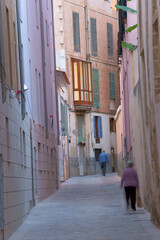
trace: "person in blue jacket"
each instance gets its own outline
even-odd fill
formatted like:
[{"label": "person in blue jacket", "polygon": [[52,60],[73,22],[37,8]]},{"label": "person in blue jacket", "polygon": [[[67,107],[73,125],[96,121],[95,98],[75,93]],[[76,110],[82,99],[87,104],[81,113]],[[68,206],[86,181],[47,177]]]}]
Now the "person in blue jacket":
[{"label": "person in blue jacket", "polygon": [[99,163],[101,167],[103,177],[104,175],[105,177],[106,171],[106,164],[108,161],[108,157],[106,153],[105,154],[105,150],[103,150],[102,153],[99,154]]}]

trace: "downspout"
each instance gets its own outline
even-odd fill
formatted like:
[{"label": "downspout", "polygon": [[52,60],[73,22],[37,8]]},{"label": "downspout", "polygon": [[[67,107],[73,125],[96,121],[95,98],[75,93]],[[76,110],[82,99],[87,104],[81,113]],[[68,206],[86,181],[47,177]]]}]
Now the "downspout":
[{"label": "downspout", "polygon": [[44,33],[43,17],[42,4],[42,0],[39,1],[40,5],[40,17],[41,33],[41,40],[42,56],[42,66],[43,82],[43,86],[44,92],[43,90],[44,96],[44,103],[45,107],[44,105],[45,115],[45,122],[46,134],[46,138],[48,138],[48,118],[47,103],[46,86],[46,81],[45,66],[46,62],[45,64],[45,50]]},{"label": "downspout", "polygon": [[90,41],[89,34],[89,26],[88,11],[88,0],[85,0],[85,5],[84,9],[85,15],[85,30],[86,44],[86,60],[90,61],[90,57],[89,42]]},{"label": "downspout", "polygon": [[0,1],[0,57],[1,73],[2,89],[2,102],[4,103],[6,100],[5,82],[5,73],[4,58],[4,53],[3,48],[4,50],[3,43],[3,34],[2,19],[2,5],[1,0]]},{"label": "downspout", "polygon": [[18,48],[19,64],[20,79],[21,91],[21,108],[22,116],[22,120],[24,120],[25,116],[26,109],[25,108],[25,103],[24,86],[24,70],[23,61],[24,57],[23,54],[23,50],[21,34],[21,28],[20,11],[20,0],[16,0],[15,3],[17,24],[18,43]]}]

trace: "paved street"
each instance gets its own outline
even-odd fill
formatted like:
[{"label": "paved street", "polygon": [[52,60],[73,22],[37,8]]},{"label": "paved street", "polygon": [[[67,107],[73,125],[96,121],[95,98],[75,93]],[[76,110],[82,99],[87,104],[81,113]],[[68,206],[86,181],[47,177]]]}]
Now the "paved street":
[{"label": "paved street", "polygon": [[61,188],[53,195],[36,206],[31,212],[23,224],[18,230],[9,240],[160,240],[160,230],[153,226],[149,219],[149,214],[143,209],[139,209],[135,212],[127,211],[125,207],[123,192],[120,188],[120,178],[115,174],[108,174],[105,178],[99,175],[73,178],[62,184]]}]

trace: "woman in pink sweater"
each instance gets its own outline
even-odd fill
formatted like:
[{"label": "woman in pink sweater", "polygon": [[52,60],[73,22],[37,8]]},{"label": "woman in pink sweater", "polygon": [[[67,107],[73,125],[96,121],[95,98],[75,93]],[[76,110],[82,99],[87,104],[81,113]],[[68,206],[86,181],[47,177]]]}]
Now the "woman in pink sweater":
[{"label": "woman in pink sweater", "polygon": [[127,163],[127,168],[124,170],[121,181],[121,187],[124,186],[126,198],[127,206],[127,210],[129,207],[129,199],[131,202],[131,206],[133,211],[136,211],[136,188],[139,188],[139,183],[137,171],[133,168],[133,162],[129,161]]}]

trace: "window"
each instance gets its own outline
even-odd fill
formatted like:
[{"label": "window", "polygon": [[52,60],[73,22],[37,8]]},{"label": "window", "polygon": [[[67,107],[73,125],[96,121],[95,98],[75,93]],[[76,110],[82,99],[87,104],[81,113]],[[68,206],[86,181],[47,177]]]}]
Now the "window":
[{"label": "window", "polygon": [[42,90],[42,84],[41,75],[39,72],[39,85],[38,83],[39,91],[39,97],[38,95],[40,106],[40,110],[39,108],[40,112],[39,110],[40,115],[40,119],[39,117],[41,125],[42,123],[43,109],[43,100],[42,95],[43,97]]},{"label": "window", "polygon": [[110,118],[110,132],[115,132],[116,131],[115,126],[115,122],[114,118]]},{"label": "window", "polygon": [[26,144],[25,133],[23,130],[23,163],[25,167],[26,165]]},{"label": "window", "polygon": [[109,23],[107,23],[107,32],[108,46],[108,59],[113,59],[113,25]]},{"label": "window", "polygon": [[50,40],[49,29],[49,25],[46,19],[46,41],[48,46],[49,46]]},{"label": "window", "polygon": [[96,139],[96,143],[100,143],[100,138],[102,138],[102,117],[100,116],[93,116],[93,123],[94,127],[93,125],[94,129],[94,136]]},{"label": "window", "polygon": [[38,7],[38,0],[35,0],[35,4],[36,18],[36,26],[39,27],[39,20]]},{"label": "window", "polygon": [[12,44],[11,43],[10,26],[9,10],[6,6],[6,19],[7,27],[8,43],[8,48],[9,60],[8,64],[9,74],[9,78],[7,79],[10,79],[9,85],[13,88],[13,84],[12,73],[12,61],[11,48]]},{"label": "window", "polygon": [[7,154],[7,160],[10,161],[10,150],[9,147],[10,149],[9,140],[9,126],[8,119],[6,116],[6,140]]},{"label": "window", "polygon": [[109,95],[110,99],[115,99],[115,73],[111,72],[109,72]]},{"label": "window", "polygon": [[15,88],[13,89],[18,89],[18,65],[17,58],[18,60],[17,55],[17,45],[16,30],[16,26],[14,21],[13,23],[14,37],[14,52],[15,66],[15,76],[17,81],[16,82]]},{"label": "window", "polygon": [[96,23],[96,19],[94,18],[92,18],[90,19],[91,23],[91,48],[92,56],[97,56],[97,36]]},{"label": "window", "polygon": [[72,59],[72,66],[73,72],[72,70],[73,80],[73,87],[74,95],[73,93],[74,103],[76,105],[85,105],[92,106],[93,102],[92,97],[92,80],[91,67],[91,63],[89,62],[81,61],[74,59]]},{"label": "window", "polygon": [[34,191],[34,196],[37,196],[38,191],[37,178],[37,151],[35,146],[34,148],[34,189],[35,193]]},{"label": "window", "polygon": [[39,99],[40,95],[39,86],[39,82],[37,69],[35,69],[35,76],[36,90],[36,97],[37,101],[36,105],[37,117],[37,122],[39,122],[40,116],[39,117],[40,113],[40,108],[41,108]]},{"label": "window", "polygon": [[80,52],[80,39],[79,24],[79,13],[75,12],[73,12],[73,29],[74,45],[74,51],[76,52]]},{"label": "window", "polygon": [[61,102],[61,126],[62,136],[67,136],[67,124],[68,126],[67,119],[67,106]]},{"label": "window", "polygon": [[49,0],[46,0],[47,7],[47,11],[49,8]]},{"label": "window", "polygon": [[28,38],[29,42],[30,40],[30,23],[29,18],[30,20],[29,15],[29,9],[30,5],[29,7],[29,1],[26,1],[26,7],[27,21],[27,26]]},{"label": "window", "polygon": [[102,149],[95,149],[95,157],[96,161],[99,161],[99,154],[101,153]]},{"label": "window", "polygon": [[77,115],[77,123],[78,137],[78,143],[83,141],[83,115]]},{"label": "window", "polygon": [[4,202],[3,198],[4,200],[3,191],[3,161],[1,153],[0,156],[0,230],[4,229]]},{"label": "window", "polygon": [[93,85],[93,106],[96,108],[100,108],[100,103],[99,88],[99,78],[98,69],[92,69],[92,73]]}]

